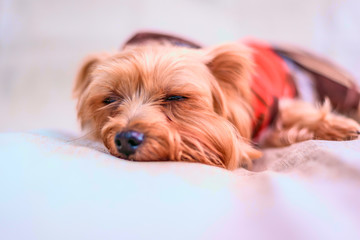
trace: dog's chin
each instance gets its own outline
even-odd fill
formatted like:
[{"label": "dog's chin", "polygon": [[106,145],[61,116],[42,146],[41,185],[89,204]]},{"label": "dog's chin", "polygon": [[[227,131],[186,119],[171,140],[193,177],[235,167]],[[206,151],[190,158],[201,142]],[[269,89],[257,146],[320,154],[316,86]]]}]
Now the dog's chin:
[{"label": "dog's chin", "polygon": [[156,162],[154,161],[160,162],[172,160],[175,161],[169,157],[168,152],[167,154],[164,148],[161,154],[159,151],[159,149],[155,149],[157,150],[151,148],[150,144],[148,148],[148,144],[144,144],[136,150],[136,153],[128,155],[124,154],[120,152],[115,148],[116,149],[108,149],[111,154],[116,157],[130,161],[137,162]]}]

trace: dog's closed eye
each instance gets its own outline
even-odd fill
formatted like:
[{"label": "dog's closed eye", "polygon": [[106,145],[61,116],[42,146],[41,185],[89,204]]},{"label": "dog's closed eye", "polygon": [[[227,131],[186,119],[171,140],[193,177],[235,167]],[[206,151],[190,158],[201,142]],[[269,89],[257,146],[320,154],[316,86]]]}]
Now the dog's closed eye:
[{"label": "dog's closed eye", "polygon": [[104,98],[104,99],[102,103],[105,105],[109,105],[116,102],[120,100],[121,98],[117,96],[111,96]]},{"label": "dog's closed eye", "polygon": [[108,97],[104,99],[103,102],[105,105],[111,104],[112,103],[116,101],[116,99],[109,97]]},{"label": "dog's closed eye", "polygon": [[177,101],[182,101],[187,99],[187,97],[178,95],[170,95],[172,96],[167,96],[165,99],[166,102]]}]

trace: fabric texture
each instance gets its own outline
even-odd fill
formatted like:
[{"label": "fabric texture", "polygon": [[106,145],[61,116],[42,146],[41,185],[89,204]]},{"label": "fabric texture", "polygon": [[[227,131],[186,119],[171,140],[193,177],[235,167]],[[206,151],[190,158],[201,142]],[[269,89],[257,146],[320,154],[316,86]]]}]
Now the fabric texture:
[{"label": "fabric texture", "polygon": [[244,42],[252,51],[252,56],[254,63],[254,72],[252,76],[252,81],[251,88],[255,96],[252,106],[254,113],[253,134],[253,138],[255,138],[275,120],[278,110],[278,100],[282,98],[294,98],[297,94],[296,87],[290,75],[290,72],[284,60],[275,53],[270,45],[263,42],[252,40]]},{"label": "fabric texture", "polygon": [[341,67],[328,59],[306,50],[299,47],[280,44],[282,45],[275,45],[272,47],[275,52],[285,59],[304,71],[311,76],[313,88],[317,96],[316,95],[318,101],[323,102],[327,98],[329,99],[334,109],[338,112],[348,114],[352,112],[356,112],[359,108],[360,96],[360,91],[355,78]]},{"label": "fabric texture", "polygon": [[231,172],[220,168],[194,163],[166,162],[133,162],[119,159],[108,154],[102,144],[79,138],[71,134],[51,131],[28,133],[0,133],[0,229],[1,239],[197,239],[349,239],[360,239],[360,140],[344,142],[310,141],[296,144],[285,148],[264,150],[264,157],[255,162],[255,171],[240,169]]}]

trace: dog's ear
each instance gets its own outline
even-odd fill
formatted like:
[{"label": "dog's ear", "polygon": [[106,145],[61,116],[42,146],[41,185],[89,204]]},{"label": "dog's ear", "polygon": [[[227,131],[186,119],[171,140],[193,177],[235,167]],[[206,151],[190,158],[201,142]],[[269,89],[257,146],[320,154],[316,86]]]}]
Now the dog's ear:
[{"label": "dog's ear", "polygon": [[245,46],[239,43],[230,43],[228,44],[224,44],[208,50],[207,55],[207,65],[225,94],[234,94],[242,97],[246,99],[250,99],[251,97],[250,84],[251,74],[253,70],[253,62],[251,56],[251,50]]},{"label": "dog's ear", "polygon": [[75,79],[75,84],[73,90],[73,97],[78,98],[85,90],[90,83],[91,81],[91,73],[97,64],[99,64],[101,60],[102,60],[109,56],[109,54],[105,53],[100,53],[98,54],[94,54],[89,56],[84,59],[78,71],[77,75]]},{"label": "dog's ear", "polygon": [[214,103],[214,110],[220,115],[228,119],[237,129],[242,137],[250,138],[251,134],[251,125],[252,111],[249,103],[251,102],[252,94],[250,86],[251,80],[251,76],[253,69],[253,64],[251,56],[251,51],[247,48],[239,43],[232,43],[230,44],[224,44],[208,50],[207,55],[206,64],[214,77],[215,81],[213,82],[212,91]]}]

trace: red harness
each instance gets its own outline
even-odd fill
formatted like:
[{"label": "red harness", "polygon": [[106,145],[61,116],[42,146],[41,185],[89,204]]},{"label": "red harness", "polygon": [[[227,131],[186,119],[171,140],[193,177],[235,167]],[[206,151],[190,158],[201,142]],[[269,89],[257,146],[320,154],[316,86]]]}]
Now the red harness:
[{"label": "red harness", "polygon": [[253,75],[251,88],[255,96],[253,103],[254,114],[253,129],[253,138],[258,137],[263,130],[272,123],[277,114],[278,108],[278,99],[283,98],[294,98],[296,95],[296,89],[286,64],[284,60],[273,51],[270,45],[262,42],[250,40],[244,43],[253,50],[253,60],[255,64],[255,70]]}]

